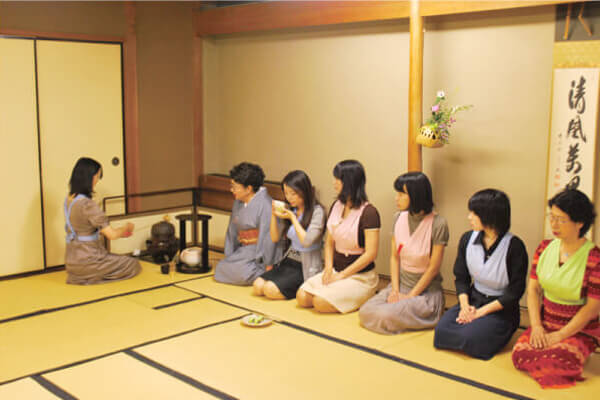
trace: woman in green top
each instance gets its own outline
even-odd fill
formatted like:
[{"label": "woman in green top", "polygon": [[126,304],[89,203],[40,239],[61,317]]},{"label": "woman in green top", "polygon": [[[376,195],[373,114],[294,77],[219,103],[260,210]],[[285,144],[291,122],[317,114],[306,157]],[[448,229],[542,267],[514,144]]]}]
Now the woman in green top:
[{"label": "woman in green top", "polygon": [[520,337],[513,350],[512,358],[515,366],[531,375],[542,387],[562,388],[571,386],[582,379],[583,365],[591,353],[597,348],[600,335],[600,249],[584,237],[595,218],[594,207],[586,195],[577,190],[566,189],[549,200],[550,213],[549,218],[555,239],[543,241],[537,249],[533,259],[528,288],[527,302],[531,327]]}]

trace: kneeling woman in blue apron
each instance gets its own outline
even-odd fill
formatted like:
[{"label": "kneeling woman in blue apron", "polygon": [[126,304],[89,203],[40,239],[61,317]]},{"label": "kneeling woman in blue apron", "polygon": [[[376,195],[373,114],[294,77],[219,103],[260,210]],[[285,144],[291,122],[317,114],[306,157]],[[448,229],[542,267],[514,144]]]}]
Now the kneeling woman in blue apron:
[{"label": "kneeling woman in blue apron", "polygon": [[130,236],[134,227],[130,222],[119,228],[112,228],[109,224],[108,218],[95,201],[91,197],[95,186],[102,177],[102,166],[96,161],[89,158],[82,157],[77,162],[72,172],[69,184],[70,192],[64,203],[66,238],[65,264],[68,276],[67,283],[87,285],[127,279],[137,275],[141,269],[139,262],[134,258],[112,254],[107,251],[100,239],[100,234],[111,240]]}]

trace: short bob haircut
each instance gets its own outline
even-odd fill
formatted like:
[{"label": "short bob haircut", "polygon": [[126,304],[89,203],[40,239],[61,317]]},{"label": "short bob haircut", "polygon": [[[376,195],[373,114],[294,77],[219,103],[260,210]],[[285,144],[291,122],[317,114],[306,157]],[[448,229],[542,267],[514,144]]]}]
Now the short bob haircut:
[{"label": "short bob haircut", "polygon": [[368,200],[365,189],[366,179],[364,168],[361,163],[355,160],[345,160],[340,162],[334,167],[333,172],[334,177],[342,182],[343,187],[337,199],[343,203],[350,201],[352,208],[359,208],[362,204]]},{"label": "short bob haircut", "polygon": [[394,187],[396,191],[405,193],[410,197],[409,212],[412,214],[417,214],[422,211],[426,214],[430,214],[433,208],[432,189],[430,182],[427,176],[421,172],[409,172],[398,176],[394,183]]},{"label": "short bob haircut", "polygon": [[246,162],[243,162],[233,167],[230,171],[230,178],[234,180],[237,183],[242,184],[244,187],[251,186],[255,194],[263,184],[265,175],[261,167],[258,165]]},{"label": "short bob haircut", "polygon": [[[78,194],[82,194],[91,199],[93,192],[93,178],[102,168],[101,164],[93,159],[85,157],[79,158],[74,167],[69,181],[70,193],[71,195]],[[102,174],[101,172],[100,178],[102,178]]]},{"label": "short bob haircut", "polygon": [[594,208],[594,206],[586,195],[581,191],[574,189],[565,189],[558,193],[547,202],[549,207],[555,206],[567,214],[572,221],[578,223],[583,223],[583,225],[580,229],[579,234],[580,239],[586,234],[594,222],[596,215]]},{"label": "short bob haircut", "polygon": [[475,193],[469,200],[467,208],[478,216],[483,226],[494,229],[499,237],[501,237],[510,230],[511,218],[510,201],[507,195],[502,191],[494,189],[485,189]]},{"label": "short bob haircut", "polygon": [[315,191],[310,179],[304,171],[300,170],[295,170],[290,172],[283,178],[281,186],[283,192],[284,185],[286,185],[293,190],[303,199],[304,205],[304,209],[300,223],[303,228],[307,229],[311,221],[314,209],[318,202],[315,195]]}]

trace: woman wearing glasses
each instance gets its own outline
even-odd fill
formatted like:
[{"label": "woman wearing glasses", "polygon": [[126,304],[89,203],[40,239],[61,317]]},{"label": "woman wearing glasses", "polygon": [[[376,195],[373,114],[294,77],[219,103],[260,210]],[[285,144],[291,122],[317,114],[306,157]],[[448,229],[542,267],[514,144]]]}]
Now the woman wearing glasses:
[{"label": "woman wearing glasses", "polygon": [[536,250],[530,274],[527,299],[528,310],[531,325],[518,340],[513,349],[512,358],[515,367],[527,372],[544,388],[562,388],[571,386],[582,379],[583,365],[598,345],[600,337],[600,249],[584,237],[595,218],[594,207],[586,195],[577,190],[567,189],[554,196],[548,203],[550,210],[549,218],[555,239],[543,241]]}]

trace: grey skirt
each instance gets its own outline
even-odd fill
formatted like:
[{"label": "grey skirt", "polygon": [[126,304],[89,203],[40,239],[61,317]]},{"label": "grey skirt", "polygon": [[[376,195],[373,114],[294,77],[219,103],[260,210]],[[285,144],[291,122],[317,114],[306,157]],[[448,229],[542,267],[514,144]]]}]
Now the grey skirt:
[{"label": "grey skirt", "polygon": [[[420,295],[412,298],[401,300],[395,303],[387,303],[387,299],[392,289],[392,283],[369,300],[359,309],[359,317],[361,325],[370,330],[384,334],[397,334],[407,330],[415,330],[432,328],[438,323],[444,310],[445,301],[441,286],[437,284],[432,284]],[[400,284],[400,293],[406,294],[413,288]]]}]

